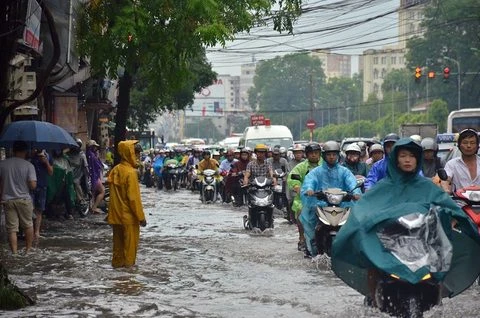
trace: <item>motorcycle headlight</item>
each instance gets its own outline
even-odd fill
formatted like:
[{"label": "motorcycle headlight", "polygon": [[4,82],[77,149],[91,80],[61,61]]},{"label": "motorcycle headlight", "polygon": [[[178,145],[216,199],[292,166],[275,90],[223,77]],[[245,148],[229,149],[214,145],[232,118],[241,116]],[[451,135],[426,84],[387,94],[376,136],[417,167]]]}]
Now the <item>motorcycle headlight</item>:
[{"label": "motorcycle headlight", "polygon": [[480,202],[480,191],[467,191],[466,190],[465,195],[470,201],[479,202]]},{"label": "motorcycle headlight", "polygon": [[327,201],[331,204],[335,205],[339,205],[342,201],[344,196],[344,194],[338,194],[328,193],[329,192],[325,193],[327,198]]},{"label": "motorcycle headlight", "polygon": [[271,203],[270,196],[268,196],[266,197],[260,198],[256,197],[255,201],[255,205],[260,206],[269,206]]}]

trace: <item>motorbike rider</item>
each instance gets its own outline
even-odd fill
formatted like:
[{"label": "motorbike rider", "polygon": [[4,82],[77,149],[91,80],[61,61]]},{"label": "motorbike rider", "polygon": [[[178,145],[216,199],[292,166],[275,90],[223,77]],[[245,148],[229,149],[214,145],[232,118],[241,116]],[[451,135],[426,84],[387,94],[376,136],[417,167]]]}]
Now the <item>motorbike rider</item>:
[{"label": "motorbike rider", "polygon": [[[436,142],[433,138],[427,137],[421,140],[421,144],[423,151],[423,161],[421,164],[422,171],[425,177],[429,178],[436,179],[438,169],[443,168],[445,164],[437,155],[438,150],[438,146]],[[433,180],[437,183],[439,183],[435,180]]]},{"label": "motorbike rider", "polygon": [[153,160],[153,164],[152,164],[154,172],[157,185],[156,185],[159,190],[163,190],[163,183],[162,170],[164,163],[165,156],[165,152],[163,149],[159,149],[158,152]]},{"label": "motorbike rider", "polygon": [[369,170],[373,165],[373,164],[382,159],[384,155],[384,150],[381,144],[375,143],[370,146],[369,151],[370,158],[368,158],[366,162],[368,166]]},{"label": "motorbike rider", "polygon": [[392,148],[396,141],[400,139],[398,135],[394,133],[388,133],[383,140],[384,157],[373,165],[369,171],[364,186],[367,191],[376,184],[380,180],[386,176],[388,159],[388,156]]},{"label": "motorbike rider", "polygon": [[300,196],[300,191],[305,177],[308,173],[319,165],[321,158],[321,146],[317,143],[309,143],[305,148],[305,152],[307,159],[298,164],[292,169],[287,178],[287,184],[289,189],[295,193],[291,207],[294,214],[299,234],[298,250],[305,251],[306,249],[303,225],[298,221],[302,208],[302,204]]},{"label": "motorbike rider", "polygon": [[243,191],[240,185],[240,179],[241,181],[246,170],[247,166],[250,161],[250,149],[247,147],[245,147],[240,150],[240,156],[239,160],[234,163],[232,168],[229,173],[229,176],[232,180],[232,190],[231,188],[233,199],[233,206],[239,207],[244,204],[243,199]]},{"label": "motorbike rider", "polygon": [[[202,153],[202,157],[203,159],[199,162],[198,166],[198,170],[199,180],[203,181],[204,176],[202,174],[204,170],[210,169],[216,171],[216,175],[215,177],[217,185],[216,190],[217,188],[217,196],[219,192],[219,183],[220,179],[219,170],[219,165],[218,161],[212,158],[211,159],[211,154],[210,150],[204,150]],[[202,199],[203,195],[203,190],[201,186],[200,188],[200,199]]]},{"label": "motorbike rider", "polygon": [[[377,234],[377,224],[387,222],[390,214],[393,219],[405,214],[412,213],[410,204],[421,203],[428,209],[431,204],[441,207],[439,215],[444,225],[447,236],[450,236],[452,217],[458,220],[457,224],[463,233],[470,233],[478,235],[466,216],[449,196],[438,187],[418,173],[421,169],[422,155],[422,147],[416,142],[410,138],[403,138],[396,142],[388,157],[388,163],[387,176],[379,181],[377,185],[363,195],[361,200],[353,207],[346,223],[339,231],[333,243],[332,266],[337,275],[351,286],[352,282],[348,283],[350,278],[355,277],[355,286],[362,286],[363,291],[369,290],[370,295],[364,292],[368,304],[375,305],[374,296],[377,282],[380,274],[373,268],[370,260],[375,259],[375,267],[388,266],[395,267],[399,277],[405,277],[402,273],[409,270],[403,264],[393,263],[393,258],[388,250],[379,246]],[[453,252],[453,256],[451,268],[460,264],[468,267],[468,251],[464,253]],[[425,275],[425,271],[420,270],[414,273],[420,279]],[[457,239],[464,235],[454,236]]]},{"label": "motorbike rider", "polygon": [[223,190],[224,190],[222,197],[223,202],[230,203],[231,201],[232,189],[232,185],[233,179],[229,177],[229,172],[232,168],[233,164],[238,160],[234,158],[234,154],[233,149],[229,149],[226,153],[226,159],[223,160],[220,165],[219,170],[224,179],[224,186]]},{"label": "motorbike rider", "polygon": [[480,158],[477,154],[480,142],[478,132],[471,127],[460,132],[457,143],[461,153],[461,157],[454,158],[448,161],[445,166],[445,170],[448,176],[447,180],[441,182],[443,189],[448,193],[472,185],[480,185]]},{"label": "motorbike rider", "polygon": [[172,150],[167,149],[166,152],[165,150],[166,155],[162,169],[162,174],[164,186],[165,186],[166,190],[171,190],[172,186],[171,180],[171,176],[168,170],[168,165],[173,165],[177,166],[179,162],[178,161],[175,152]]},{"label": "motorbike rider", "polygon": [[190,188],[191,189],[195,190],[197,185],[196,184],[196,180],[194,180],[194,170],[202,158],[201,157],[202,150],[198,148],[194,148],[193,151],[192,155],[188,159],[186,167],[187,171],[187,177],[189,181],[188,183]]},{"label": "motorbike rider", "polygon": [[361,148],[355,143],[350,143],[345,150],[346,155],[345,160],[342,165],[349,169],[355,176],[361,176],[366,177],[368,172],[368,167],[366,163],[361,160],[361,153],[362,155]]},{"label": "motorbike rider", "polygon": [[360,141],[356,143],[360,149],[361,151],[359,159],[359,162],[365,163],[369,157],[369,155],[367,151],[367,145],[364,141]]},{"label": "motorbike rider", "polygon": [[272,151],[272,157],[266,159],[267,162],[271,164],[273,170],[275,171],[275,170],[279,169],[287,173],[289,172],[289,165],[287,160],[283,157],[281,155],[280,147],[274,147]]},{"label": "motorbike rider", "polygon": [[[340,152],[340,145],[335,141],[326,141],[323,145],[322,157],[323,161],[320,165],[309,172],[305,178],[300,191],[302,202],[302,210],[299,219],[303,227],[307,249],[311,256],[315,257],[318,253],[315,242],[315,229],[318,223],[318,218],[316,212],[316,206],[327,206],[327,202],[316,199],[315,192],[329,188],[337,188],[346,191],[353,191],[353,200],[359,200],[361,192],[360,189],[356,188],[357,180],[350,170],[339,164]],[[348,206],[352,204],[351,202],[342,202],[340,206]]]},{"label": "motorbike rider", "polygon": [[233,150],[234,156],[235,159],[239,160],[240,158],[240,149],[237,148]]}]

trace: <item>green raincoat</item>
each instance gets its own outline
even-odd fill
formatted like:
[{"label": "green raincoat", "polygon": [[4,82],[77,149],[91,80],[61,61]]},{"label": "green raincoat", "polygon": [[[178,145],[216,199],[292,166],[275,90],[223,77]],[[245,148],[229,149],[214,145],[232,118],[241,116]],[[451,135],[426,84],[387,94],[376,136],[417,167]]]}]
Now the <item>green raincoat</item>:
[{"label": "green raincoat", "polygon": [[[333,243],[332,260],[332,267],[337,276],[350,286],[365,295],[369,295],[367,273],[369,268],[376,268],[386,272],[395,274],[404,280],[414,284],[420,281],[431,270],[424,266],[413,272],[384,248],[377,236],[377,231],[401,216],[415,212],[427,214],[432,204],[440,207],[439,219],[452,245],[453,254],[449,271],[432,273],[433,277],[443,281],[444,291],[443,296],[453,297],[467,288],[474,282],[480,271],[480,237],[474,225],[450,197],[439,187],[433,184],[431,180],[417,175],[421,165],[417,165],[417,172],[409,174],[398,169],[396,160],[399,147],[405,147],[417,154],[417,162],[422,162],[421,147],[408,137],[397,141],[389,157],[387,177],[383,179],[363,196],[353,208],[346,224],[342,227]],[[451,227],[452,217],[458,221],[457,227],[462,232],[453,231]]]},{"label": "green raincoat", "polygon": [[[287,179],[287,183],[288,189],[293,191],[293,188],[297,185],[301,187],[307,173],[317,167],[322,162],[321,160],[316,164],[312,164],[307,160],[305,160],[300,163],[296,165],[288,175]],[[302,209],[302,204],[299,192],[297,193],[294,198],[292,205],[292,211],[294,211],[296,219],[300,213]],[[298,175],[301,180],[296,180],[291,178],[292,175]]]}]

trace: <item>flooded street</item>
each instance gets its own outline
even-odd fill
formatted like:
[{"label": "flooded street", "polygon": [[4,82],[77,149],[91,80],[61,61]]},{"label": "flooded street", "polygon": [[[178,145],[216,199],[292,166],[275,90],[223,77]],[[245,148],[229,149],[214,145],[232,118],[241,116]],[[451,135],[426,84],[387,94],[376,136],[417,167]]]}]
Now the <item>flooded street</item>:
[{"label": "flooded street", "polygon": [[[376,311],[363,307],[363,296],[345,285],[325,266],[313,263],[297,251],[297,232],[294,226],[277,217],[273,236],[254,235],[242,229],[242,218],[247,208],[235,208],[223,204],[201,205],[197,195],[185,190],[174,192],[159,192],[142,187],[142,193],[148,225],[142,229],[136,269],[132,271],[112,269],[110,264],[111,250],[111,229],[103,220],[104,216],[94,216],[62,223],[47,221],[39,247],[30,256],[13,258],[7,252],[7,245],[2,243],[2,253],[12,281],[36,298],[37,304],[19,311],[0,313],[2,317],[233,317],[389,317]],[[479,287],[474,286],[456,298],[444,300],[444,304],[426,313],[425,317],[476,317],[480,316]]]}]

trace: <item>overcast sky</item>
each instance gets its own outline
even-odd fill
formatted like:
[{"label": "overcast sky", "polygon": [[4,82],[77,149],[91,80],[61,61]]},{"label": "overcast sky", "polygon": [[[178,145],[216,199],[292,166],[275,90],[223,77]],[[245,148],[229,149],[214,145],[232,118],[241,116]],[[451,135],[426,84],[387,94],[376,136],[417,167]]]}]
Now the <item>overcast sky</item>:
[{"label": "overcast sky", "polygon": [[215,71],[220,74],[240,75],[240,65],[256,60],[263,60],[290,53],[309,51],[316,49],[328,49],[336,53],[356,55],[352,61],[352,73],[358,72],[358,60],[357,56],[367,49],[397,44],[398,26],[398,8],[401,0],[309,0],[303,6],[304,12],[295,25],[293,35],[280,34],[271,30],[273,29],[271,25],[252,29],[250,34],[238,34],[235,41],[226,44],[226,48],[218,47],[207,49],[207,56]]}]

